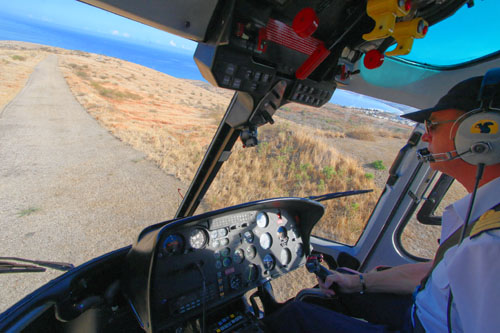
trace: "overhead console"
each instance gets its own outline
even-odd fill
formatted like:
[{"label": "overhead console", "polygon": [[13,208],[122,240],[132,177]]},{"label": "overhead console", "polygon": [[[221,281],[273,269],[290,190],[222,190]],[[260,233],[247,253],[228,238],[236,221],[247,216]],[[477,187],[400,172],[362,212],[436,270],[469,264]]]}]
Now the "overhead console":
[{"label": "overhead console", "polygon": [[[173,1],[153,0],[147,2],[135,0],[80,0],[93,5],[194,41],[199,43],[194,58],[204,78],[214,85],[251,94],[256,103],[279,83],[286,88],[280,99],[281,104],[291,101],[318,107],[329,101],[338,84],[349,84],[350,77],[358,72],[354,67],[364,54],[364,68],[373,69],[382,65],[385,54],[390,56],[408,54],[411,50],[415,38],[425,38],[429,27],[451,15],[468,1],[464,0],[253,0],[238,1],[234,0]],[[388,48],[395,44],[396,48],[386,53]]]},{"label": "overhead console", "polygon": [[173,327],[231,301],[265,282],[287,273],[305,264],[306,258],[310,248],[309,239],[311,229],[323,214],[324,208],[317,202],[306,199],[294,198],[286,198],[254,202],[172,222],[159,224],[145,229],[127,256],[127,268],[124,273],[124,287],[125,293],[141,324],[147,330],[161,330]]}]

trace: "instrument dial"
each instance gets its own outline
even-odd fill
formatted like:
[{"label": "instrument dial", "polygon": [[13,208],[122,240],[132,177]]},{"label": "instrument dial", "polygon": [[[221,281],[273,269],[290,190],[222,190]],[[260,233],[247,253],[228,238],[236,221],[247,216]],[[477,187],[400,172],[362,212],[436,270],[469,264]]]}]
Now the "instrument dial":
[{"label": "instrument dial", "polygon": [[269,271],[273,269],[275,265],[275,261],[274,257],[270,254],[267,254],[263,259],[263,263],[266,270]]},{"label": "instrument dial", "polygon": [[245,274],[244,276],[247,282],[248,283],[253,282],[258,278],[259,272],[258,268],[256,265],[252,264],[246,268],[244,275]]},{"label": "instrument dial", "polygon": [[163,244],[163,248],[165,253],[168,255],[173,255],[180,254],[183,252],[184,246],[184,240],[181,235],[175,234],[171,235],[169,235],[165,240]]},{"label": "instrument dial", "polygon": [[260,244],[261,247],[265,250],[269,249],[271,247],[272,243],[272,239],[270,234],[268,233],[266,233],[261,235],[259,240]]},{"label": "instrument dial", "polygon": [[196,228],[191,232],[189,242],[191,247],[195,249],[200,249],[204,247],[207,244],[208,240],[208,236],[206,231],[200,228]]},{"label": "instrument dial", "polygon": [[291,251],[287,248],[283,248],[280,255],[280,261],[282,266],[285,266],[289,264],[291,260]]},{"label": "instrument dial", "polygon": [[242,285],[242,283],[240,275],[232,275],[230,279],[230,287],[235,290],[237,290],[241,289]]},{"label": "instrument dial", "polygon": [[253,235],[252,231],[246,231],[243,235],[246,242],[250,244],[251,243],[253,243],[254,237],[254,233]]},{"label": "instrument dial", "polygon": [[303,246],[301,243],[298,243],[296,249],[296,253],[297,257],[301,258],[304,255]]},{"label": "instrument dial", "polygon": [[244,259],[245,255],[243,250],[242,249],[238,249],[234,252],[233,256],[233,260],[235,264],[240,264]]},{"label": "instrument dial", "polygon": [[256,250],[255,246],[251,245],[246,248],[246,255],[248,259],[254,259],[256,255]]},{"label": "instrument dial", "polygon": [[218,237],[223,237],[227,236],[228,232],[226,228],[222,228],[218,230]]},{"label": "instrument dial", "polygon": [[259,212],[256,217],[256,220],[257,224],[260,228],[264,228],[267,227],[269,220],[267,214],[264,212]]},{"label": "instrument dial", "polygon": [[283,240],[287,238],[287,231],[285,227],[281,226],[280,226],[277,231],[277,234],[280,240]]}]

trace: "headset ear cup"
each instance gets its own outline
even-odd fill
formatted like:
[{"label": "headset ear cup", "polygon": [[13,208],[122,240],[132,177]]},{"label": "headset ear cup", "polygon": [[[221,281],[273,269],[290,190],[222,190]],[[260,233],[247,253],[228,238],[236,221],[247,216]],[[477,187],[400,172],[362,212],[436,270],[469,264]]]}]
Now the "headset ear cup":
[{"label": "headset ear cup", "polygon": [[454,141],[456,152],[461,155],[462,160],[470,164],[476,165],[481,164],[490,165],[500,163],[500,112],[489,111],[485,112],[472,113],[464,117],[457,130]]}]

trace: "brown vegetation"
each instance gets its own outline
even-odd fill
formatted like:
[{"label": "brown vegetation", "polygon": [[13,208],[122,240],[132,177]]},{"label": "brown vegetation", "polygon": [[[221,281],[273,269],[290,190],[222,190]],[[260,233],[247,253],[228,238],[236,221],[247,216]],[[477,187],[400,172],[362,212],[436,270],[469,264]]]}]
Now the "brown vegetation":
[{"label": "brown vegetation", "polygon": [[45,57],[47,53],[43,52],[36,52],[26,47],[20,48],[16,46],[14,42],[2,41],[0,44],[2,51],[0,55],[0,80],[2,88],[0,91],[0,110],[19,93],[26,83],[29,76],[38,62]]}]

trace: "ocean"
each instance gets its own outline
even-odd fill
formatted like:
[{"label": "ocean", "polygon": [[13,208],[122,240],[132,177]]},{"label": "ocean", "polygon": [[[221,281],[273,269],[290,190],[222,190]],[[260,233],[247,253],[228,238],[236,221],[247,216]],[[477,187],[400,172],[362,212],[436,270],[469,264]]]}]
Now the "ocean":
[{"label": "ocean", "polygon": [[154,46],[128,42],[72,30],[65,27],[59,27],[55,25],[38,21],[31,21],[4,16],[0,14],[0,40],[7,40],[22,41],[99,54],[114,57],[142,65],[175,77],[188,79],[205,81],[198,70],[190,52],[177,52],[170,47],[163,48]]}]

